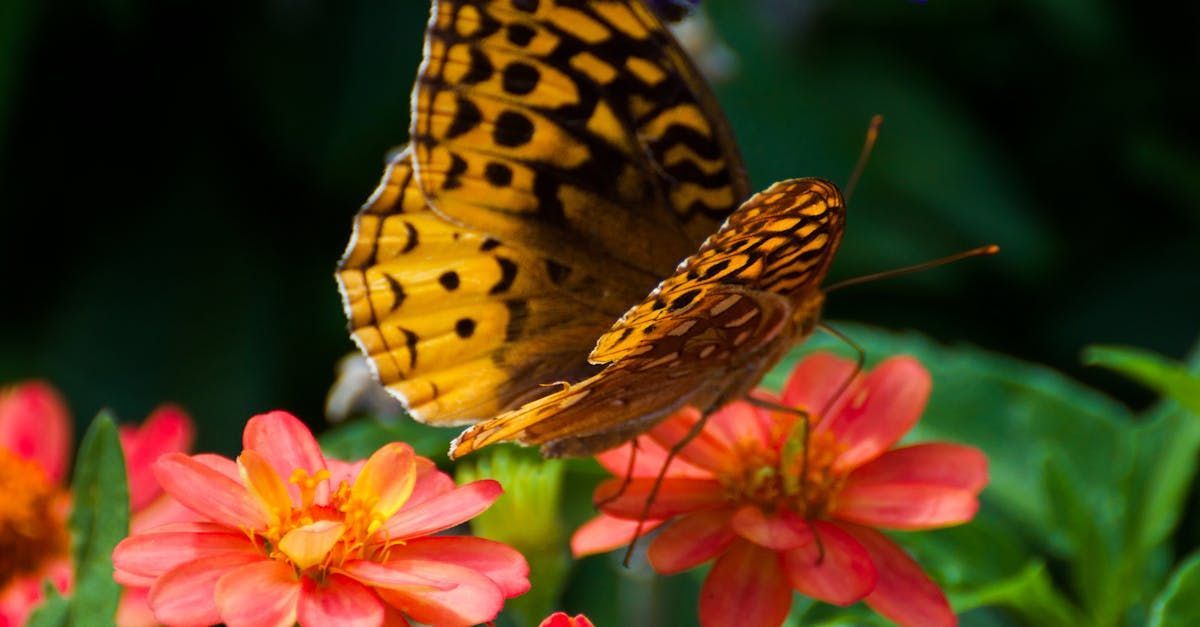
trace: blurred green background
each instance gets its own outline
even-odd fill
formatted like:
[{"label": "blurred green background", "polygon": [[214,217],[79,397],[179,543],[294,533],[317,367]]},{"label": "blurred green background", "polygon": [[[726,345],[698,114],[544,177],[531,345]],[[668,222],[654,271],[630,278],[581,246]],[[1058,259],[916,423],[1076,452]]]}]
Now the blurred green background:
[{"label": "blurred green background", "polygon": [[[757,187],[788,176],[848,177],[871,114],[886,116],[881,140],[850,211],[848,232],[831,277],[835,280],[909,264],[989,242],[1001,244],[1002,256],[837,293],[827,307],[829,318],[912,330],[951,346],[849,326],[877,360],[896,350],[919,354],[935,375],[935,395],[919,437],[951,438],[986,448],[995,470],[979,523],[910,542],[960,608],[1005,604],[1031,624],[1073,624],[1076,603],[1098,625],[1145,613],[1175,564],[1197,545],[1198,500],[1190,494],[1200,427],[1173,403],[1150,408],[1154,394],[1108,371],[1082,366],[1080,350],[1091,343],[1129,344],[1184,360],[1200,326],[1200,5],[1108,0],[837,0],[704,0],[715,31],[734,54],[733,72],[717,87]],[[351,350],[332,274],[357,208],[377,182],[386,150],[406,141],[408,101],[429,5],[423,0],[273,0],[262,2],[0,0],[0,380],[46,377],[63,390],[81,424],[103,405],[134,421],[162,401],[178,401],[201,423],[198,448],[233,453],[247,416],[283,407],[324,429],[323,406],[338,357]],[[575,569],[563,605],[595,609],[610,622],[633,615],[690,624],[700,572],[663,579],[601,555]],[[566,529],[589,514],[588,486],[597,479],[594,465],[567,465]],[[965,348],[964,343],[1048,365],[1111,395],[1140,414],[1054,373]],[[328,441],[334,451],[363,454],[389,434],[349,432]],[[431,456],[444,449],[444,436],[419,436]],[[970,624],[1008,624],[987,611],[976,611]],[[1193,559],[1192,582],[1200,598],[1200,563]],[[619,593],[623,609],[596,603]]]}]

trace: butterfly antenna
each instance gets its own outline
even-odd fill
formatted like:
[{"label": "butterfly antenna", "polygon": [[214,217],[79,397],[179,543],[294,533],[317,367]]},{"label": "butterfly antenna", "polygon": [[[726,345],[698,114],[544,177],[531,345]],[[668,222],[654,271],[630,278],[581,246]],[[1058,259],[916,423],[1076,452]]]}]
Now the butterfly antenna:
[{"label": "butterfly antenna", "polygon": [[863,146],[856,164],[845,187],[844,198],[846,204],[848,205],[856,189],[875,146],[883,120],[882,115],[876,114],[871,119]]},{"label": "butterfly antenna", "polygon": [[998,245],[990,244],[941,258],[906,267],[848,279],[834,284],[824,289],[825,294],[851,286],[893,278],[924,271],[973,257],[990,256],[999,253],[1000,249]]},{"label": "butterfly antenna", "polygon": [[594,507],[599,510],[623,495],[631,483],[632,479],[632,473],[634,469],[639,448],[638,445],[638,437],[630,442],[631,448],[631,452],[625,475],[619,488],[614,494],[594,503]]},{"label": "butterfly antenna", "polygon": [[640,537],[652,506],[659,492],[667,470],[675,457],[684,448],[696,437],[701,433],[709,418],[711,412],[705,412],[683,437],[671,447],[666,458],[659,471],[638,520],[638,524],[623,559],[623,565],[628,568],[635,550],[637,542]]}]

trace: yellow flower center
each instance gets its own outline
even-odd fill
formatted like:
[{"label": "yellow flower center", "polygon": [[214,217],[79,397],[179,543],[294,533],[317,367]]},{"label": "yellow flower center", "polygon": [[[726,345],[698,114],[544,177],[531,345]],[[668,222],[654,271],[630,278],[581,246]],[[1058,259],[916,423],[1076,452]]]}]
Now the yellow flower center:
[{"label": "yellow flower center", "polygon": [[[386,561],[388,549],[396,544],[379,533],[389,517],[395,513],[411,493],[415,476],[411,454],[396,476],[389,476],[385,469],[396,470],[386,464],[390,460],[386,454],[379,458],[380,463],[371,464],[377,459],[374,455],[353,483],[344,480],[319,504],[317,497],[318,489],[330,479],[330,473],[325,469],[312,474],[303,469],[292,470],[286,484],[266,459],[253,451],[245,451],[238,460],[242,476],[267,513],[269,520],[267,527],[252,534],[269,557],[289,564],[299,573],[321,581],[330,568],[337,568],[349,560]],[[293,492],[299,495],[298,504],[292,497]]]},{"label": "yellow flower center", "polygon": [[59,506],[63,495],[60,489],[51,483],[37,464],[21,458],[6,450],[0,449],[0,589],[15,577],[37,573],[51,559],[66,555],[69,548],[69,538]]},{"label": "yellow flower center", "polygon": [[845,482],[845,476],[834,473],[832,467],[842,449],[831,433],[810,434],[805,445],[803,432],[796,428],[785,442],[781,451],[764,450],[759,443],[741,448],[739,455],[741,462],[738,472],[724,475],[720,479],[729,502],[754,504],[769,512],[789,509],[803,518],[822,518],[829,512],[837,495]]}]

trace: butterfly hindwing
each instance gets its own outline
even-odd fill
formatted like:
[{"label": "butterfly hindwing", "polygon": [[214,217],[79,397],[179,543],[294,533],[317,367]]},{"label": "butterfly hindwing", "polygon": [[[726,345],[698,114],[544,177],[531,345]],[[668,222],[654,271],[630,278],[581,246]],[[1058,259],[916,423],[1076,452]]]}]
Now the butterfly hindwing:
[{"label": "butterfly hindwing", "polygon": [[593,361],[608,363],[604,370],[585,380],[467,430],[456,442],[451,454],[457,456],[495,442],[513,440],[528,444],[540,444],[547,455],[589,455],[632,438],[686,403],[707,411],[743,395],[797,340],[811,333],[824,298],[819,288],[844,231],[845,207],[836,186],[818,179],[798,179],[778,183],[747,201],[709,240],[641,303],[628,311],[601,339],[592,355]]},{"label": "butterfly hindwing", "polygon": [[456,457],[499,441],[515,440],[524,444],[542,445],[544,454],[551,457],[587,455],[608,448],[632,438],[687,403],[706,410],[725,401],[733,379],[754,380],[765,352],[787,327],[792,310],[790,302],[782,296],[730,286],[714,286],[687,311],[649,333],[632,353],[591,378],[564,388],[506,414],[468,429],[453,443],[451,455]]},{"label": "butterfly hindwing", "polygon": [[816,290],[828,269],[844,231],[845,206],[836,185],[820,179],[806,178],[780,182],[752,197],[693,255],[689,257],[643,301],[632,308],[599,339],[589,358],[594,363],[607,363],[617,360],[641,343],[641,336],[652,331],[659,319],[669,321],[677,312],[688,308],[708,290],[717,285],[735,285],[750,289],[775,293],[794,298]]}]

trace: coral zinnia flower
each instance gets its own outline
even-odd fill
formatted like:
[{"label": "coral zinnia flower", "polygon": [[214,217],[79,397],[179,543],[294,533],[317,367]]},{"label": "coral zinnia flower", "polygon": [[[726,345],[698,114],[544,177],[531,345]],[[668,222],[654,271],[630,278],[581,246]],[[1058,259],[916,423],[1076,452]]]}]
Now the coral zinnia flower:
[{"label": "coral zinnia flower", "polygon": [[549,616],[540,623],[539,627],[594,627],[594,624],[583,614],[579,614],[573,617],[570,616],[564,612],[556,612]]},{"label": "coral zinnia flower", "polygon": [[[72,577],[66,521],[70,506],[70,496],[64,484],[71,448],[71,421],[63,399],[48,383],[32,382],[18,385],[0,396],[0,493],[6,496],[0,500],[0,625],[21,625],[43,597],[42,581],[49,579],[63,593],[70,589]],[[129,479],[134,525],[178,519],[186,513],[163,496],[153,480],[150,465],[160,454],[187,450],[192,440],[192,424],[187,415],[174,406],[163,406],[150,415],[141,427],[122,426],[120,435]],[[142,625],[139,601],[145,590],[126,589],[119,609],[122,626]]]},{"label": "coral zinnia flower", "polygon": [[[945,443],[928,443],[890,449],[918,421],[932,385],[927,371],[913,358],[899,357],[887,360],[866,376],[859,375],[836,400],[837,389],[853,374],[853,362],[818,352],[798,364],[777,403],[816,414],[833,402],[825,417],[813,417],[807,446],[796,414],[761,409],[738,401],[713,414],[700,435],[684,447],[667,471],[642,533],[667,524],[647,548],[650,564],[661,574],[676,573],[715,559],[701,592],[700,615],[702,625],[778,625],[788,616],[794,590],[831,604],[848,605],[861,599],[883,615],[903,625],[956,625],[956,618],[941,590],[903,550],[874,528],[914,530],[944,527],[968,522],[978,510],[977,496],[987,482],[987,458],[976,448]],[[599,455],[599,461],[617,476],[598,487],[595,496],[604,513],[578,529],[571,543],[576,556],[604,551],[629,543],[668,450],[700,417],[691,409],[675,414],[638,441],[632,476],[622,495],[606,501],[620,490],[633,451],[631,444]]]},{"label": "coral zinnia flower", "polygon": [[478,538],[429,536],[460,524],[487,509],[502,492],[497,482],[486,479],[458,487],[429,460],[416,456],[406,443],[387,444],[365,461],[354,464],[325,459],[311,433],[297,418],[282,411],[253,417],[244,428],[244,449],[236,462],[214,455],[167,455],[154,464],[156,476],[167,493],[202,517],[203,522],[169,524],[132,535],[113,552],[118,581],[151,584],[150,605],[158,619],[166,624],[295,625],[405,625],[405,617],[434,625],[470,625],[493,620],[507,599],[525,592],[529,587],[527,562],[518,552],[504,545]]}]

